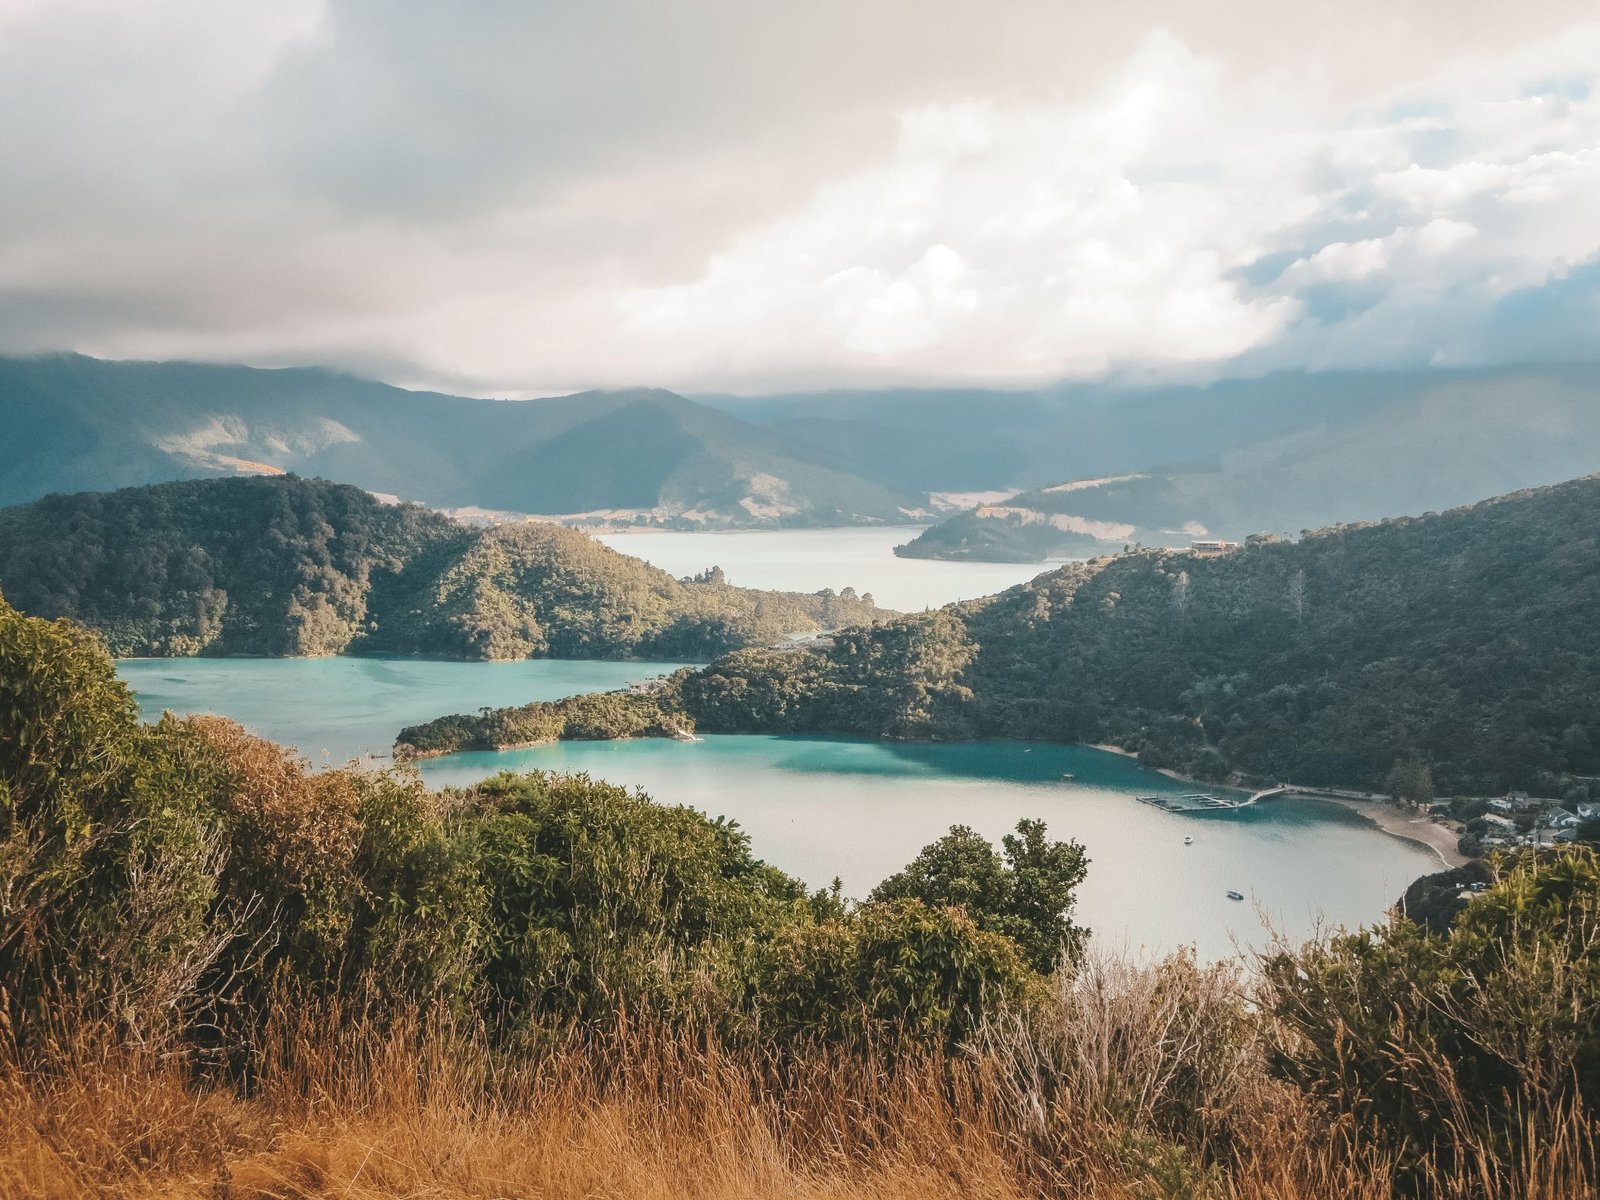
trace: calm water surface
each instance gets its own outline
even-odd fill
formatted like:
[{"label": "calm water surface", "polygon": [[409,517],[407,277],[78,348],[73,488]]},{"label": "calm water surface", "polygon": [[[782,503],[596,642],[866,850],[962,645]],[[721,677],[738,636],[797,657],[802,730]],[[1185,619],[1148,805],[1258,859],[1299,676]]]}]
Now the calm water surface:
[{"label": "calm water surface", "polygon": [[848,587],[871,593],[880,605],[905,612],[996,593],[1052,568],[1050,564],[1016,564],[897,559],[891,549],[914,538],[924,527],[855,527],[785,531],[651,532],[602,535],[599,540],[623,553],[642,558],[680,578],[720,565],[732,583],[747,587],[803,591]]},{"label": "calm water surface", "polygon": [[623,687],[631,681],[673,671],[682,664],[545,660],[487,663],[450,662],[397,658],[227,659],[128,659],[118,662],[118,674],[134,689],[146,718],[155,719],[166,709],[182,714],[205,712],[229,716],[261,735],[297,748],[313,760],[339,762],[372,754],[386,757],[400,728],[442,715]]},{"label": "calm water surface", "polygon": [[[1281,801],[1234,813],[1172,814],[1138,802],[1134,795],[1187,789],[1126,759],[1087,748],[1005,742],[928,745],[817,737],[711,736],[697,742],[563,743],[516,752],[460,754],[423,763],[423,774],[435,785],[467,783],[502,769],[578,770],[739,821],[766,859],[820,887],[836,876],[858,897],[956,822],[997,839],[1023,817],[1043,817],[1054,835],[1081,840],[1092,860],[1079,912],[1104,945],[1162,950],[1189,943],[1211,958],[1263,940],[1257,904],[1290,934],[1308,934],[1319,920],[1348,924],[1376,920],[1412,879],[1437,867],[1428,852],[1375,830],[1336,805]],[[336,761],[366,753],[385,754],[400,726],[446,713],[607,688],[672,668],[670,664],[539,661],[488,664],[363,659],[223,660],[126,660],[118,666],[147,713],[207,711],[226,714],[267,736]],[[1231,887],[1252,898],[1243,904],[1224,898]]]}]

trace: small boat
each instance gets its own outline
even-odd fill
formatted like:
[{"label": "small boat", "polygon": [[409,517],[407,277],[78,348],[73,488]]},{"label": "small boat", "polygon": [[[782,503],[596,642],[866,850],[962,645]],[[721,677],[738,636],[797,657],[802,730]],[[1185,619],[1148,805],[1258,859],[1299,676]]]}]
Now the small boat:
[{"label": "small boat", "polygon": [[1186,835],[1183,841],[1183,845],[1192,845],[1194,841],[1193,837],[1189,835]]},{"label": "small boat", "polygon": [[1242,901],[1246,898],[1243,893],[1239,891],[1230,889],[1226,894],[1230,900],[1238,901]]},{"label": "small boat", "polygon": [[1065,773],[1060,776],[1061,781],[1075,781],[1075,775],[1070,773]]}]

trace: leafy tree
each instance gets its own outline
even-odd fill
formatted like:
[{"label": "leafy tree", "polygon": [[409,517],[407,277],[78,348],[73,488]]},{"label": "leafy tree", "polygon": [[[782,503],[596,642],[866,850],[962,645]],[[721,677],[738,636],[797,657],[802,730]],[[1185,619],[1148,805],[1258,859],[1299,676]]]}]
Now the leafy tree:
[{"label": "leafy tree", "polygon": [[1426,764],[1415,758],[1396,759],[1385,782],[1389,793],[1395,799],[1419,806],[1431,802],[1435,795],[1431,771]]},{"label": "leafy tree", "polygon": [[985,839],[966,826],[953,826],[948,834],[922,850],[912,864],[879,884],[870,899],[882,902],[911,899],[933,906],[949,905],[963,908],[981,928],[1012,938],[1035,969],[1045,973],[1078,959],[1088,932],[1074,924],[1070,915],[1075,902],[1075,890],[1085,877],[1088,859],[1077,842],[1049,842],[1043,821],[1024,820],[1003,840],[1004,857]]}]

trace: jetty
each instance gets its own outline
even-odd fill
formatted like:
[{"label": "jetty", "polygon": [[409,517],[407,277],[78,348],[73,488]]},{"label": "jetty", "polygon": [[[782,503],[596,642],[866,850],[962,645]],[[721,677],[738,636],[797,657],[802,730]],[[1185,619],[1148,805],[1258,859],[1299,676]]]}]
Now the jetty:
[{"label": "jetty", "polygon": [[1139,801],[1173,812],[1228,810],[1248,807],[1255,802],[1255,797],[1220,796],[1208,793],[1186,793],[1182,794],[1161,794],[1136,796]]}]

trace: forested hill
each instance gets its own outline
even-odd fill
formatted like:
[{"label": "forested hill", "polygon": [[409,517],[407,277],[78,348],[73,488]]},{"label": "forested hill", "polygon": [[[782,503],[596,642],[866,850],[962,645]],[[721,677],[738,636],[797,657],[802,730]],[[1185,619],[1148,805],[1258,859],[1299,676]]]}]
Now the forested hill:
[{"label": "forested hill", "polygon": [[190,481],[56,497],[0,511],[0,592],[28,615],[71,618],[100,631],[114,653],[124,655],[404,653],[475,659],[629,656],[702,659],[807,631],[878,619],[880,612],[853,592],[805,594],[757,591],[728,585],[719,571],[707,571],[703,581],[681,581],[563,526],[527,523],[475,530],[419,506],[386,504],[355,487],[287,476]]},{"label": "forested hill", "polygon": [[320,369],[263,370],[229,365],[103,361],[74,354],[0,361],[0,504],[24,503],[54,492],[108,489],[188,478],[287,472],[327,477],[442,508],[481,508],[558,516],[604,511],[623,521],[636,519],[697,527],[903,522],[926,498],[873,482],[774,432],[659,388],[608,391],[522,402],[496,401],[411,391]]},{"label": "forested hill", "polygon": [[[1144,761],[1215,779],[1237,769],[1266,779],[1379,787],[1397,761],[1428,765],[1441,789],[1482,793],[1515,785],[1550,793],[1600,768],[1600,477],[1590,477],[1438,514],[1320,530],[1295,542],[1260,539],[1219,558],[1153,549],[1066,566],[994,597],[839,635],[827,651],[743,651],[677,680],[654,700],[677,726],[709,731],[831,731],[910,738],[1014,737],[1116,743],[1139,752]],[[557,703],[479,720],[465,718],[404,731],[400,740],[425,753],[493,742],[506,731],[559,728],[565,709]],[[654,724],[630,712],[639,729]]]}]

